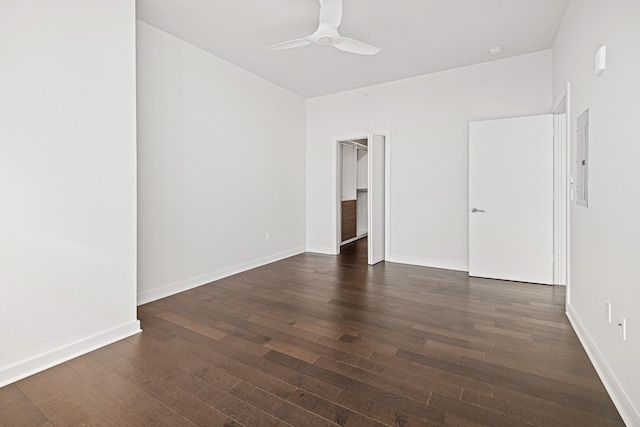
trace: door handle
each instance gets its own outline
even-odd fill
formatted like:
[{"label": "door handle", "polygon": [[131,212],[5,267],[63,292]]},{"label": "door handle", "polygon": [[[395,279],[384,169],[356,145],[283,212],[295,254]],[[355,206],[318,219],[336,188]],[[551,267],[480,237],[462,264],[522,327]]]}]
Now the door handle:
[{"label": "door handle", "polygon": [[486,211],[484,210],[478,209],[474,207],[474,208],[471,209],[471,212],[474,213],[483,213]]}]

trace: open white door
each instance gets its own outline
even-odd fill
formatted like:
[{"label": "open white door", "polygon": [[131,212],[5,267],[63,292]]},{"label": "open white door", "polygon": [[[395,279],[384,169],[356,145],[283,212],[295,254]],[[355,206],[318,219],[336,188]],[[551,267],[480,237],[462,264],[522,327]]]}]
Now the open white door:
[{"label": "open white door", "polygon": [[372,134],[369,138],[368,145],[368,251],[368,264],[372,265],[384,260],[385,256],[385,136]]},{"label": "open white door", "polygon": [[475,122],[469,124],[469,275],[474,276],[546,284],[553,284],[553,114],[536,116]]}]

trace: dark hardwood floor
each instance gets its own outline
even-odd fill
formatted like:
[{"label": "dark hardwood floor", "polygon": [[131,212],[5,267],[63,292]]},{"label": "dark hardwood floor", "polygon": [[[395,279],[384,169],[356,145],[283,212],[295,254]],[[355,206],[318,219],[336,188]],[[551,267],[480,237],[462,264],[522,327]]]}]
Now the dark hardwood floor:
[{"label": "dark hardwood floor", "polygon": [[139,307],[143,333],[106,347],[0,389],[0,426],[145,425],[257,426],[262,425],[325,426],[441,426],[620,426],[624,425],[564,315],[564,288],[469,278],[466,273],[387,263],[366,266],[366,239],[345,247],[340,257],[303,254]]}]

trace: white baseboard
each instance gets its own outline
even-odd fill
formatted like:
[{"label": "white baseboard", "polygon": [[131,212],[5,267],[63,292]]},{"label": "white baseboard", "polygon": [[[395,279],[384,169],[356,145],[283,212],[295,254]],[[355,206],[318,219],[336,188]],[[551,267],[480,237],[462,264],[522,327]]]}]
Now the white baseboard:
[{"label": "white baseboard", "polygon": [[453,262],[449,261],[432,259],[417,258],[398,256],[392,256],[385,260],[387,261],[396,263],[414,265],[435,268],[451,270],[468,272],[469,269],[467,264]]},{"label": "white baseboard", "polygon": [[305,252],[305,248],[297,248],[292,250],[286,251],[263,258],[214,272],[170,285],[152,291],[141,293],[137,295],[137,304],[141,305],[201,286],[242,272],[268,264]]},{"label": "white baseboard", "polygon": [[308,246],[305,252],[322,254],[329,255],[337,255],[336,250],[335,248],[322,247],[312,246]]},{"label": "white baseboard", "polygon": [[0,369],[0,388],[47,369],[112,343],[141,332],[139,320],[131,322],[111,329],[53,350],[36,356],[5,368]]},{"label": "white baseboard", "polygon": [[624,421],[629,426],[640,426],[640,408],[635,407],[624,391],[620,386],[612,371],[600,352],[596,344],[584,326],[572,305],[567,305],[566,310],[566,314],[589,358],[597,372],[606,389]]}]

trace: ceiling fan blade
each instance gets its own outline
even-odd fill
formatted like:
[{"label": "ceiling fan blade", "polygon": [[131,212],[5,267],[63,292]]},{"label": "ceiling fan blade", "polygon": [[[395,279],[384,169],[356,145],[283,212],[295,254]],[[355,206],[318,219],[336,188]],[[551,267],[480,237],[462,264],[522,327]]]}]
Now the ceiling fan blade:
[{"label": "ceiling fan blade", "polygon": [[305,46],[312,43],[306,38],[300,38],[302,39],[297,39],[284,42],[276,44],[267,48],[267,49],[272,51],[277,50],[281,50],[295,48]]},{"label": "ceiling fan blade", "polygon": [[333,29],[337,29],[341,23],[342,17],[342,0],[319,0],[321,6],[320,10],[319,23],[320,26],[327,26]]},{"label": "ceiling fan blade", "polygon": [[341,37],[340,41],[332,45],[336,48],[347,52],[365,55],[374,55],[378,53],[381,49],[377,47],[368,44],[357,40],[345,37]]}]

